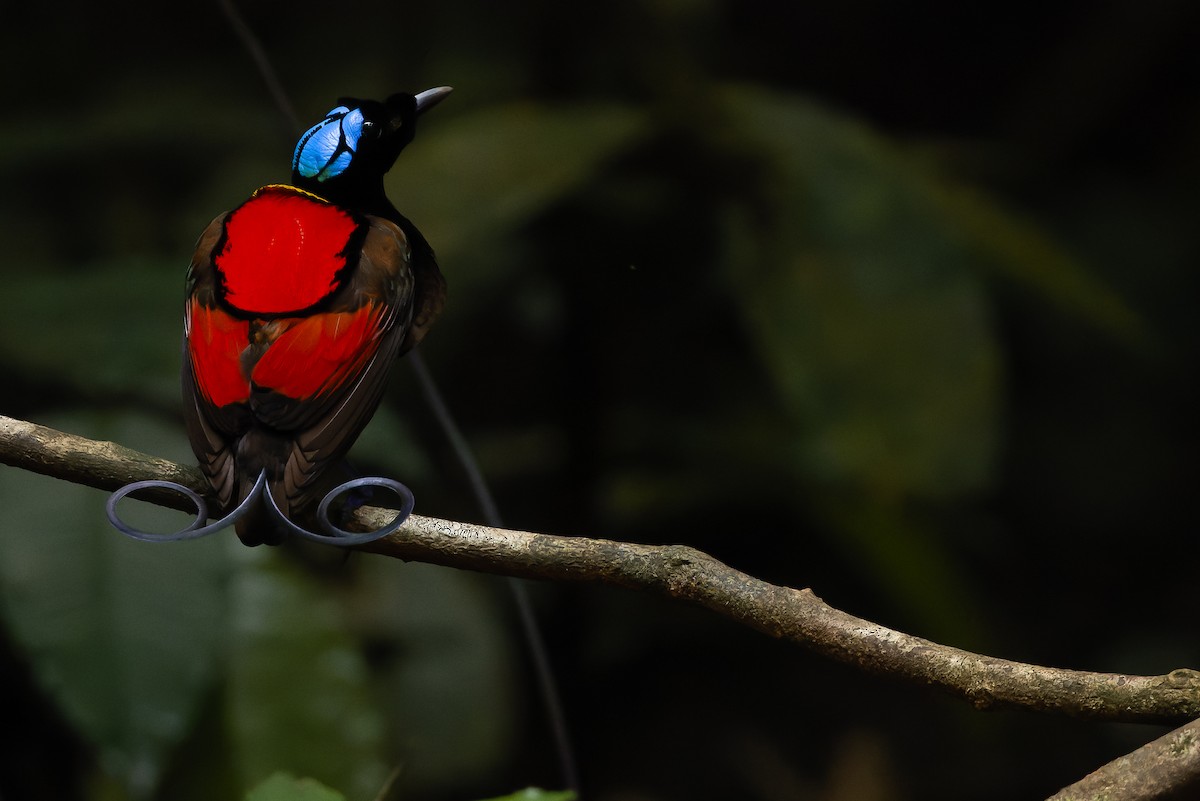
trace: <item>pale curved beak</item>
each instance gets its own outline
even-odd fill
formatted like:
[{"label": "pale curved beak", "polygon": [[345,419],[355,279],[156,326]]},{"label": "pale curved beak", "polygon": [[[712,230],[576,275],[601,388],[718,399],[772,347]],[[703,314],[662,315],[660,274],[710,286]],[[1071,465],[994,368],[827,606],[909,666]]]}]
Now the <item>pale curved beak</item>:
[{"label": "pale curved beak", "polygon": [[439,103],[452,92],[452,87],[446,86],[442,86],[423,91],[415,96],[417,114],[420,114],[430,109]]}]

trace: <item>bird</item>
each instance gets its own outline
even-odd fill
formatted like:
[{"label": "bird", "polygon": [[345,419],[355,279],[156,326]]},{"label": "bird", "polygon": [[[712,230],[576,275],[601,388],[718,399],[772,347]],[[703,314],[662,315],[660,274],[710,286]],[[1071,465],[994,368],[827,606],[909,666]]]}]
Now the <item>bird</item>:
[{"label": "bird", "polygon": [[[256,493],[269,493],[279,511],[292,522],[308,519],[349,450],[378,407],[392,366],[423,339],[446,304],[446,284],[429,243],[387,198],[383,179],[414,135],[418,118],[449,95],[451,87],[439,87],[415,94],[396,93],[381,101],[346,97],[300,137],[292,157],[290,183],[263,185],[238,207],[216,217],[200,236],[187,274],[181,380],[186,433],[200,467],[225,514]],[[245,545],[279,544],[286,534],[259,497],[235,523],[236,534]]]}]

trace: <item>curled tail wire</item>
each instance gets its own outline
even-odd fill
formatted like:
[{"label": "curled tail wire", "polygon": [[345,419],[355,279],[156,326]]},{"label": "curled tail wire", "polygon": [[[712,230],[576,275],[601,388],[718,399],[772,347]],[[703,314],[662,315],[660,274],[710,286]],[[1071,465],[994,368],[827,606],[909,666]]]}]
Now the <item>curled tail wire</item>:
[{"label": "curled tail wire", "polygon": [[[112,494],[106,503],[106,512],[111,525],[126,536],[143,541],[158,542],[194,539],[249,521],[258,535],[267,530],[327,544],[348,547],[364,544],[395,533],[410,516],[414,503],[413,495],[406,486],[393,480],[380,477],[359,478],[340,485],[324,496],[317,509],[317,523],[324,533],[314,532],[293,522],[278,505],[268,487],[265,471],[261,473],[237,506],[222,518],[207,525],[208,507],[202,496],[182,484],[161,480],[138,481],[127,485]],[[177,531],[162,533],[143,530],[126,523],[117,512],[119,502],[132,493],[147,489],[164,489],[184,495],[196,506],[196,516],[191,525]],[[396,517],[387,525],[365,533],[353,532],[339,528],[329,517],[332,504],[344,494],[365,486],[383,487],[390,490],[400,498],[401,504]]]}]

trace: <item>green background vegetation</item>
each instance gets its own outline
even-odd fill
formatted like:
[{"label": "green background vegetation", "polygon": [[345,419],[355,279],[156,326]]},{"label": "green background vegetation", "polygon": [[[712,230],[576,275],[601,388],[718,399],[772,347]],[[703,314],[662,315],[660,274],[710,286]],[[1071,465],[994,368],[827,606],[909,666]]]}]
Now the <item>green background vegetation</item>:
[{"label": "green background vegetation", "polygon": [[[339,95],[374,96],[450,83],[456,93],[428,117],[388,181],[391,197],[433,242],[450,285],[450,307],[422,350],[515,528],[658,543],[686,542],[760,578],[813,589],[837,607],[941,642],[1014,659],[1085,669],[1157,673],[1200,664],[1195,625],[1196,270],[1200,123],[1193,40],[1200,13],[1189,3],[904,4],[863,2],[359,3],[268,0],[244,4],[302,118],[319,119]],[[490,577],[357,555],[345,561],[291,548],[244,550],[229,537],[158,547],[122,540],[103,520],[103,493],[0,467],[0,718],[10,744],[0,751],[0,797],[27,799],[206,799],[238,797],[279,771],[313,778],[353,799],[372,799],[398,763],[397,798],[466,799],[561,783],[504,582]],[[183,272],[202,227],[261,184],[286,180],[293,138],[216,5],[66,3],[7,5],[0,135],[0,412],[187,462],[176,391]],[[1001,799],[1042,797],[1163,731],[967,709],[962,703],[860,674],[697,611],[603,586],[533,586],[564,692],[588,799]],[[354,456],[360,468],[405,480],[423,514],[478,521],[479,512],[405,365]]]}]

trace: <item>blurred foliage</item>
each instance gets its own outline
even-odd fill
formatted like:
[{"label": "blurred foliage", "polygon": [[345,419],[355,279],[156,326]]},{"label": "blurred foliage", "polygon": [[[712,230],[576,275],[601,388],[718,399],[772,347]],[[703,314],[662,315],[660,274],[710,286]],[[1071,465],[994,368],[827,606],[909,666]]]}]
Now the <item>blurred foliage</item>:
[{"label": "blurred foliage", "polygon": [[527,788],[517,792],[493,799],[488,801],[574,801],[576,794],[568,791],[547,791],[536,788]]},{"label": "blurred foliage", "polygon": [[245,796],[246,801],[344,801],[345,796],[310,778],[298,779],[286,773],[275,773],[257,786]]},{"label": "blurred foliage", "polygon": [[[450,307],[422,349],[514,527],[697,546],[756,576],[817,592],[843,609],[938,640],[1016,659],[1098,670],[1161,672],[1200,661],[1188,602],[1197,548],[1189,469],[1195,449],[1197,102],[1180,77],[1200,78],[1186,35],[1200,15],[1190,4],[981,6],[742,2],[342,4],[269,1],[241,4],[305,119],[321,115],[339,95],[373,96],[449,83],[456,93],[427,118],[390,178],[390,196],[433,242],[451,286]],[[230,538],[158,547],[122,541],[103,521],[103,494],[0,467],[0,705],[18,743],[0,754],[0,797],[34,799],[374,798],[399,764],[395,798],[464,799],[561,781],[504,584],[473,574],[298,548],[244,550]],[[151,37],[102,5],[7,7],[15,38],[2,54],[10,101],[0,111],[1,412],[187,461],[176,391],[182,275],[198,232],[258,185],[285,179],[293,138],[216,5],[136,8]],[[986,716],[914,689],[881,682],[671,603],[601,588],[537,586],[535,594],[564,693],[589,799],[930,799],[1042,797],[1159,732],[1151,727],[1105,727],[1011,713]],[[399,477],[415,489],[420,513],[474,520],[480,514],[405,366],[353,456],[363,468]],[[170,527],[172,513],[136,508],[137,519]]]}]

